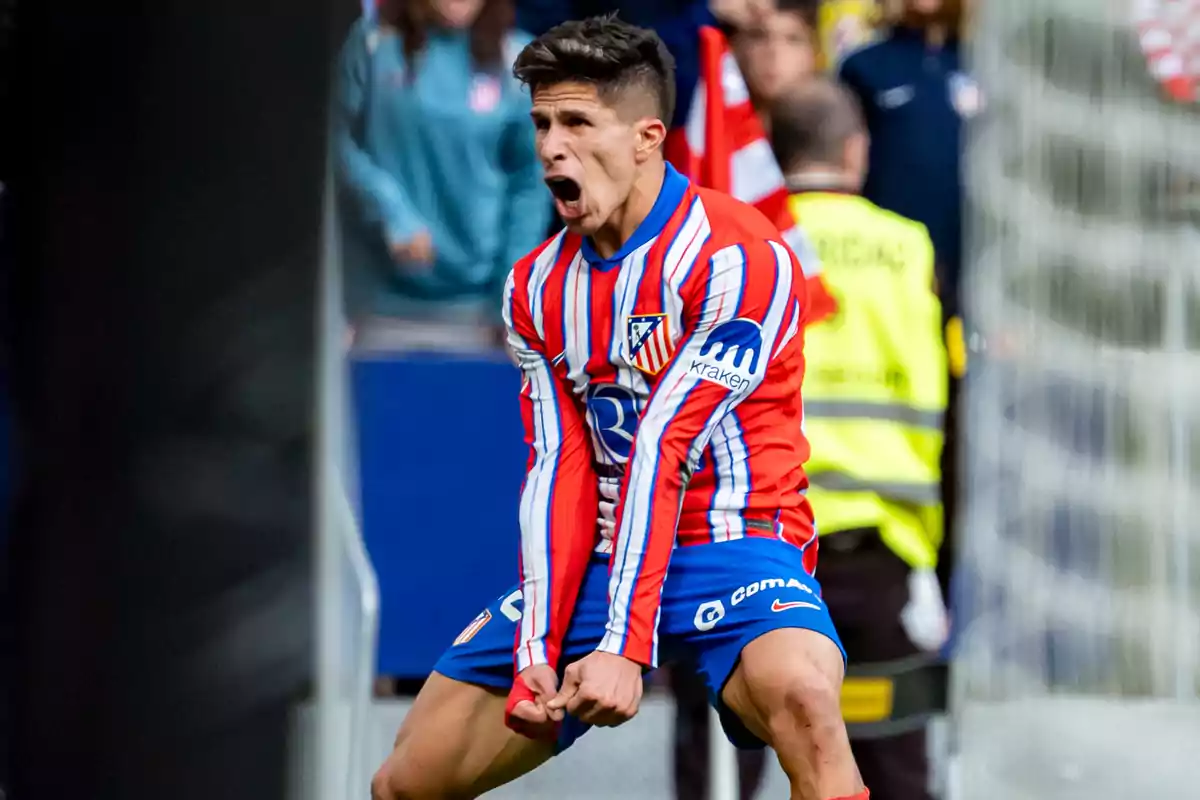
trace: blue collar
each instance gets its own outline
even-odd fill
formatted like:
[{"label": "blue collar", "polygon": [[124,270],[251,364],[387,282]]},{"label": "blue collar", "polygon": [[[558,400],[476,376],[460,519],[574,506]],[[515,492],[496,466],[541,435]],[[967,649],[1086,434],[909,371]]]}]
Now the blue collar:
[{"label": "blue collar", "polygon": [[658,196],[651,210],[632,235],[611,258],[605,259],[595,252],[589,239],[585,238],[581,245],[581,252],[590,265],[602,270],[607,270],[618,266],[631,253],[659,234],[663,229],[682,201],[687,189],[689,182],[670,165],[666,163],[664,179]]}]

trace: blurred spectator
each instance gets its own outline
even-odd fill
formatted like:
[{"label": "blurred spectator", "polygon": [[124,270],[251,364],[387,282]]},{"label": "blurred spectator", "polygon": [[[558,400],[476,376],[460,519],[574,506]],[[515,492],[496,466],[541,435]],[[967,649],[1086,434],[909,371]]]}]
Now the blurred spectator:
[{"label": "blurred spectator", "polygon": [[867,161],[868,139],[858,103],[843,87],[821,80],[782,101],[774,110],[773,144],[793,193],[791,205],[813,242],[824,266],[823,279],[838,302],[835,316],[805,329],[804,427],[811,444],[808,497],[819,525],[822,593],[841,635],[851,666],[870,669],[870,681],[847,676],[842,702],[856,759],[874,800],[929,800],[925,723],[945,685],[935,661],[948,633],[947,615],[935,571],[942,532],[939,465],[947,390],[946,350],[940,334],[941,310],[934,291],[934,249],[924,225],[882,209],[859,195]]},{"label": "blurred spectator", "polygon": [[863,195],[882,207],[926,224],[935,246],[942,298],[949,315],[958,314],[959,278],[962,253],[961,232],[962,181],[960,168],[963,121],[979,112],[982,100],[978,86],[962,69],[959,44],[964,0],[888,0],[883,9],[886,27],[879,40],[845,57],[838,76],[857,96],[864,109],[871,140],[870,162]]},{"label": "blurred spectator", "polygon": [[498,319],[501,287],[512,264],[543,240],[551,212],[535,150],[528,94],[510,77],[510,65],[526,40],[514,30],[512,0],[381,0],[376,15],[364,16],[353,28],[342,50],[336,137],[339,172],[343,189],[344,253],[348,277],[347,298],[352,321],[369,314],[474,321]]},{"label": "blurred spectator", "polygon": [[879,10],[877,0],[821,0],[817,24],[819,51],[819,66],[823,69],[832,69],[839,65],[846,55],[871,41],[875,35],[874,27]]},{"label": "blurred spectator", "polygon": [[769,130],[769,107],[785,91],[796,88],[815,74],[817,60],[816,31],[818,0],[780,0],[750,15],[746,23],[733,32],[730,41],[755,107],[765,128]]},{"label": "blurred spectator", "polygon": [[[782,173],[772,151],[761,120],[751,101],[750,93],[724,32],[714,26],[702,26],[696,32],[698,63],[697,90],[683,124],[669,131],[665,149],[667,158],[678,171],[699,185],[727,193],[754,206],[778,227],[784,240],[798,256],[808,284],[809,301],[804,318],[811,322],[833,313],[833,303],[820,280],[820,263],[788,207],[788,197]],[[741,16],[748,20],[765,13],[764,7],[755,6]]]}]

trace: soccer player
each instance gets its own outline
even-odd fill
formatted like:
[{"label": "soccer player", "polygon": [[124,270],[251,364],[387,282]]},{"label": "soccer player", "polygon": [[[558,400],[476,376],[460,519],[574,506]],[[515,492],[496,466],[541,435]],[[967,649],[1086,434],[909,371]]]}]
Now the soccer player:
[{"label": "soccer player", "polygon": [[673,64],[657,35],[608,17],[561,24],[527,46],[516,61],[515,75],[532,90],[532,116],[546,180],[567,228],[516,265],[504,291],[510,345],[524,375],[521,403],[531,453],[520,504],[522,582],[487,606],[444,654],[416,700],[372,786],[376,800],[474,798],[531,770],[572,743],[591,725],[617,726],[637,713],[645,671],[677,658],[697,664],[731,741],[739,747],[773,746],[790,780],[792,800],[867,800],[838,708],[845,656],[814,578],[817,545],[802,465],[808,453],[801,427],[803,272],[774,225],[756,210],[726,195],[695,187],[663,162],[662,147],[674,100]]}]

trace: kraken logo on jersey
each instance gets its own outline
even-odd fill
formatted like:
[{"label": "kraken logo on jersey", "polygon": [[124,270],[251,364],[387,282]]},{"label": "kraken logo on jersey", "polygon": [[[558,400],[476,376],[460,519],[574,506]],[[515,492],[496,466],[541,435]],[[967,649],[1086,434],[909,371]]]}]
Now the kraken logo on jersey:
[{"label": "kraken logo on jersey", "polygon": [[739,318],[720,324],[709,332],[696,357],[692,358],[689,365],[689,373],[701,379],[724,386],[734,392],[744,391],[749,387],[751,380],[758,372],[763,347],[762,330],[758,323],[749,319]]},{"label": "kraken logo on jersey", "polygon": [[634,367],[650,375],[657,375],[667,364],[674,352],[674,346],[669,333],[666,314],[644,314],[627,317],[627,338],[631,362]]}]

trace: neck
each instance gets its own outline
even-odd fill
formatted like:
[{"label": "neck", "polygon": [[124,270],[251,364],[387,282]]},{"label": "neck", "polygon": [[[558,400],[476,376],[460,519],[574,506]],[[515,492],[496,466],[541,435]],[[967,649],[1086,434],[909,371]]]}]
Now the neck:
[{"label": "neck", "polygon": [[650,213],[659,195],[665,176],[665,162],[659,161],[645,167],[637,178],[627,199],[591,237],[592,245],[598,255],[607,259],[616,254]]},{"label": "neck", "polygon": [[790,172],[786,176],[787,189],[791,192],[830,190],[858,192],[858,188],[846,172],[836,167],[827,165],[816,165]]},{"label": "neck", "polygon": [[947,37],[947,29],[945,25],[941,24],[932,24],[927,27],[925,33],[925,39],[927,44],[934,47],[941,47],[946,43]]}]

